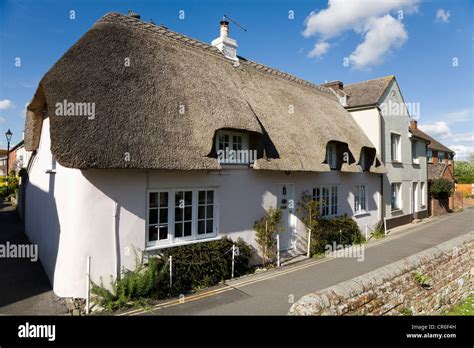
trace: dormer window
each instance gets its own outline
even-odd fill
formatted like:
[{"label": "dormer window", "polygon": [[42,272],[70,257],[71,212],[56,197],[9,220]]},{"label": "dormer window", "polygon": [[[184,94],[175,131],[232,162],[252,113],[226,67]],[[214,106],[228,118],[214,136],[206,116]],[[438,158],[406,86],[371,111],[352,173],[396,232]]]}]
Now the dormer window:
[{"label": "dormer window", "polygon": [[216,139],[217,158],[220,164],[242,164],[247,165],[254,162],[257,158],[256,150],[250,150],[249,145],[249,137],[247,133],[223,130],[217,132]]},{"label": "dormer window", "polygon": [[329,143],[327,146],[326,157],[326,161],[330,168],[332,169],[336,169],[337,167],[337,153],[336,144],[334,143]]}]

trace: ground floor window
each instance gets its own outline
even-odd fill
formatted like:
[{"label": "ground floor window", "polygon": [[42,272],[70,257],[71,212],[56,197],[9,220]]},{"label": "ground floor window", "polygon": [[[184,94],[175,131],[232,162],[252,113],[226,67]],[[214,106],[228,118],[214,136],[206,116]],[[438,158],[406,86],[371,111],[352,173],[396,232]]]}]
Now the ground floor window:
[{"label": "ground floor window", "polygon": [[367,195],[366,186],[364,185],[359,185],[355,187],[354,198],[354,210],[355,214],[359,214],[364,213],[367,211],[367,202],[366,193]]},{"label": "ground floor window", "polygon": [[392,210],[396,210],[401,209],[401,183],[392,183],[391,188],[391,206]]},{"label": "ground floor window", "polygon": [[216,212],[216,189],[211,189],[175,189],[150,191],[148,194],[148,202],[147,207],[148,211],[147,224],[147,245],[152,246],[164,244],[171,244],[198,239],[213,237],[217,235]]},{"label": "ground floor window", "polygon": [[318,186],[313,189],[313,197],[319,204],[320,214],[322,217],[333,216],[338,214],[338,186]]}]

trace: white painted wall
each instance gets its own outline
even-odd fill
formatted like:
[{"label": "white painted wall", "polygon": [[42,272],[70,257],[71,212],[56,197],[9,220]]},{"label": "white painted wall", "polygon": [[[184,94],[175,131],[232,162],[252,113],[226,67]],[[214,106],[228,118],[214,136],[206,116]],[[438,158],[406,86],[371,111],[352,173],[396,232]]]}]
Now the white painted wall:
[{"label": "white painted wall", "polygon": [[[43,124],[40,145],[29,173],[29,182],[26,192],[26,232],[33,243],[39,244],[39,257],[52,283],[56,294],[65,297],[85,297],[85,269],[87,255],[92,257],[91,278],[97,283],[102,276],[107,286],[111,275],[115,275],[120,267],[133,268],[136,259],[131,248],[141,249],[145,248],[146,228],[146,197],[148,189],[204,187],[217,186],[219,201],[219,236],[228,236],[233,239],[242,238],[257,249],[252,228],[255,221],[262,217],[268,208],[276,206],[278,183],[295,183],[295,198],[298,203],[303,191],[310,190],[316,185],[339,185],[339,212],[353,216],[354,185],[367,184],[369,213],[355,218],[362,230],[366,224],[371,228],[379,220],[377,205],[379,197],[380,175],[368,173],[343,173],[336,171],[328,173],[315,173],[303,172],[286,175],[282,172],[253,170],[246,168],[226,170],[222,172],[190,171],[92,170],[82,171],[63,167],[57,163],[56,174],[47,174],[51,161],[49,123],[47,118]],[[306,238],[306,230],[298,219],[297,232],[303,234],[300,238]]]},{"label": "white painted wall", "polygon": [[[399,217],[407,214],[411,214],[413,208],[416,211],[426,210],[421,205],[422,200],[420,188],[423,181],[427,185],[427,171],[426,150],[425,143],[421,142],[417,142],[417,151],[419,155],[419,164],[412,163],[411,144],[411,135],[409,132],[409,125],[410,117],[397,83],[393,81],[390,85],[382,98],[379,105],[392,103],[400,106],[400,113],[395,113],[393,109],[375,107],[363,110],[350,110],[351,115],[360,127],[373,143],[385,165],[387,172],[383,177],[383,201],[385,216],[387,219]],[[391,133],[394,132],[401,135],[401,163],[396,163],[391,161]],[[397,182],[401,183],[401,196],[402,206],[401,210],[392,212],[391,207],[391,184]],[[418,189],[416,193],[419,203],[417,207],[412,207],[412,196],[413,182],[418,182]],[[425,202],[427,202],[427,186],[425,188]]]},{"label": "white painted wall", "polygon": [[[387,103],[391,102],[401,105],[400,113],[396,114],[385,109],[381,108],[382,122],[382,132],[383,156],[387,170],[387,174],[384,181],[384,193],[389,193],[384,195],[385,212],[387,218],[393,218],[412,213],[412,196],[413,182],[427,182],[427,172],[426,149],[423,142],[417,143],[417,149],[419,154],[419,164],[412,163],[411,136],[409,132],[409,123],[410,119],[409,114],[404,102],[401,92],[397,83],[393,80],[382,99],[381,103]],[[391,207],[391,183],[400,182],[402,186],[402,207],[400,211],[392,212]],[[401,134],[401,163],[396,163],[391,161],[391,132]],[[419,197],[418,201],[421,202],[421,194],[418,189],[417,194]],[[418,207],[418,211],[422,208]]]},{"label": "white painted wall", "polygon": [[379,112],[377,108],[369,108],[371,109],[354,110],[349,112],[358,125],[364,132],[375,147],[378,154],[381,154],[381,117]]}]

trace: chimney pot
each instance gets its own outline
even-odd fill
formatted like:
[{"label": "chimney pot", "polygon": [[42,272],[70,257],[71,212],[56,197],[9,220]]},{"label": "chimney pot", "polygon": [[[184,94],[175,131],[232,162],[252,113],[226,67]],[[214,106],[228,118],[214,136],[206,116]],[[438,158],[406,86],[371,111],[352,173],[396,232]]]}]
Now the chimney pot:
[{"label": "chimney pot", "polygon": [[337,81],[332,81],[324,83],[322,86],[333,89],[334,92],[338,93],[338,91],[343,90],[343,82],[336,80]]},{"label": "chimney pot", "polygon": [[229,22],[224,20],[220,21],[220,36],[216,39],[212,41],[211,45],[219,49],[224,55],[226,57],[232,60],[236,61],[238,60],[237,53],[237,42],[229,37]]},{"label": "chimney pot", "polygon": [[411,120],[410,123],[410,127],[413,129],[418,129],[417,126],[417,120]]},{"label": "chimney pot", "polygon": [[128,10],[128,16],[133,18],[140,19],[141,17],[140,15],[136,13],[131,10]]}]

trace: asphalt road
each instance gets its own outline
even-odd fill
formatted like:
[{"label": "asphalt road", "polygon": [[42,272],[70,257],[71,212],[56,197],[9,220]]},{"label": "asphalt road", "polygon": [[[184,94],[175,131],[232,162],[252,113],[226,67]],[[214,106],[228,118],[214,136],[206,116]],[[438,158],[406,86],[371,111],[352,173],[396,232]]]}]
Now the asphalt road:
[{"label": "asphalt road", "polygon": [[334,258],[319,260],[308,260],[274,270],[246,277],[208,289],[186,298],[182,301],[165,301],[145,312],[133,311],[127,314],[140,315],[286,315],[293,302],[304,295],[336,284],[371,271],[409,256],[466,233],[474,230],[474,209],[470,208],[462,212],[451,214],[441,218],[429,219],[425,222],[407,227],[403,227],[386,238],[366,245],[364,261],[359,262],[354,258]]}]

